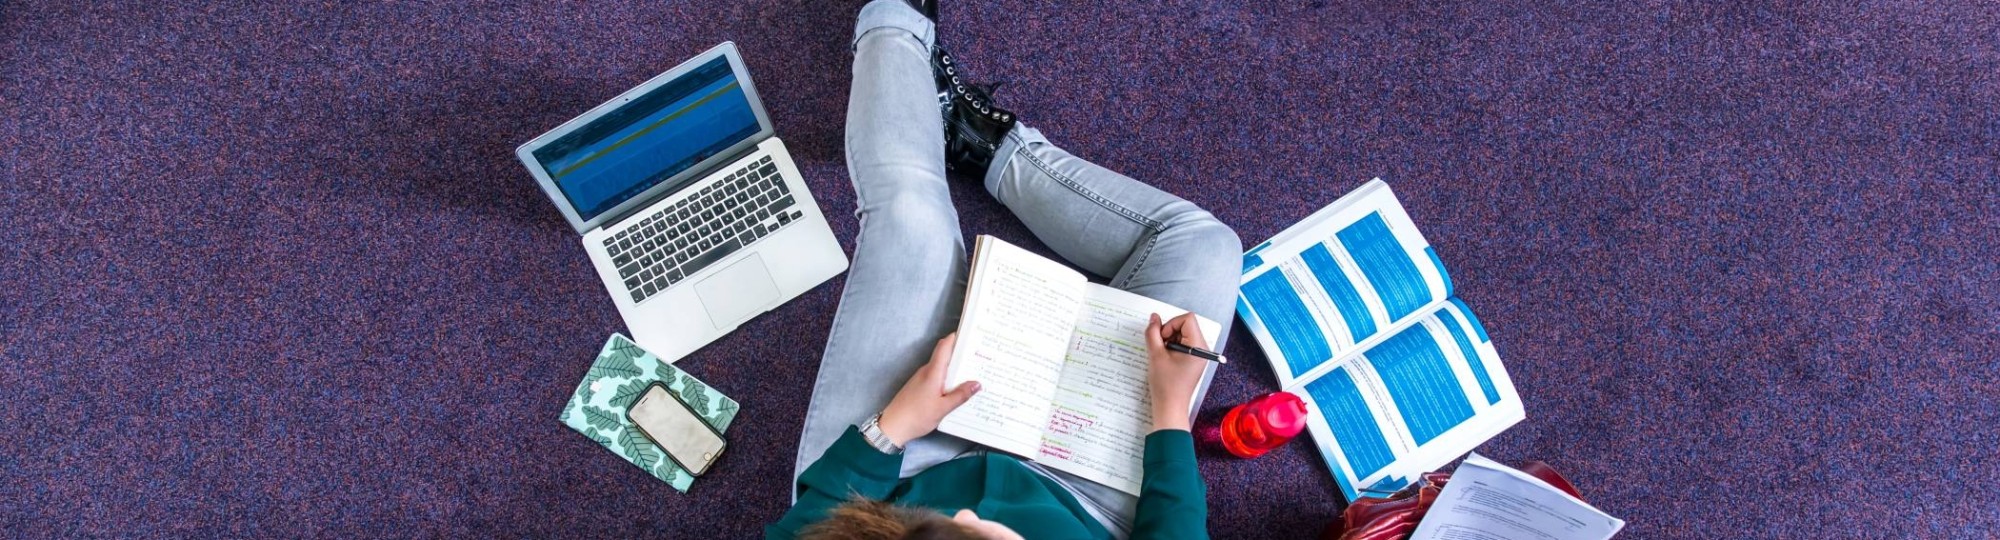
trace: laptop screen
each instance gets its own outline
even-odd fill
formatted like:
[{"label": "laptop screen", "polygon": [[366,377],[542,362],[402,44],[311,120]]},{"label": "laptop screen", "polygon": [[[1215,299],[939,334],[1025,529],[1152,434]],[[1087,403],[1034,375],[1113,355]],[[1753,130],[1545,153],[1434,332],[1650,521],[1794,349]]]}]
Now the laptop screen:
[{"label": "laptop screen", "polygon": [[[712,156],[760,132],[760,123],[727,58],[719,55],[714,59],[580,128],[531,152],[585,222],[590,220]],[[677,183],[684,184],[700,178],[691,175]]]}]

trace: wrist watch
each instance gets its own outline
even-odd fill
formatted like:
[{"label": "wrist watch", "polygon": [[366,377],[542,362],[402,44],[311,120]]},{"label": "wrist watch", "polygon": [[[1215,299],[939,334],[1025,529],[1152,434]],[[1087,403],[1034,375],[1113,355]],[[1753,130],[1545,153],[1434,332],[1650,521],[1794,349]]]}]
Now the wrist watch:
[{"label": "wrist watch", "polygon": [[895,444],[881,429],[879,424],[881,416],[879,413],[868,419],[859,426],[859,431],[869,445],[886,454],[899,454],[903,451],[902,447]]}]

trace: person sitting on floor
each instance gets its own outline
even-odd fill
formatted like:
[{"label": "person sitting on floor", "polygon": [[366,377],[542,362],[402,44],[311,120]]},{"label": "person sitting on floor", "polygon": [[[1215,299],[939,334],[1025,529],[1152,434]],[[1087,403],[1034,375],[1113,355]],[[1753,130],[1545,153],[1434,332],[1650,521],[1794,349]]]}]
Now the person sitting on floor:
[{"label": "person sitting on floor", "polygon": [[[1213,373],[1207,361],[1165,349],[1167,339],[1207,348],[1193,314],[1229,325],[1233,312],[1242,245],[1234,231],[1188,201],[1073,156],[992,103],[989,90],[965,83],[961,65],[935,45],[936,2],[877,0],[863,7],[857,25],[845,147],[862,226],[801,435],[794,506],[765,532],[770,538],[1206,538],[1206,491],[1198,473],[1188,411],[1201,400],[1195,393]],[[1153,431],[1146,437],[1139,497],[934,432],[943,418],[978,392],[978,382],[944,388],[966,276],[966,254],[946,178],[947,167],[982,177],[984,189],[1007,207],[1051,250],[1086,271],[1110,277],[1109,285],[1193,310],[1166,322],[1155,316],[1146,325]]]}]

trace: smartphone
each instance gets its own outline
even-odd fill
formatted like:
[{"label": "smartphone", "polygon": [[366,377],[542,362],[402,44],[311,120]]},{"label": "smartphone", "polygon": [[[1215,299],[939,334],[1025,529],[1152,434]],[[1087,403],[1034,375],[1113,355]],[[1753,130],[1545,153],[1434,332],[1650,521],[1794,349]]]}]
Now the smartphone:
[{"label": "smartphone", "polygon": [[709,469],[726,446],[721,434],[696,414],[679,396],[669,391],[664,382],[654,381],[628,411],[628,417],[644,437],[662,449],[674,463],[694,476],[700,476]]}]

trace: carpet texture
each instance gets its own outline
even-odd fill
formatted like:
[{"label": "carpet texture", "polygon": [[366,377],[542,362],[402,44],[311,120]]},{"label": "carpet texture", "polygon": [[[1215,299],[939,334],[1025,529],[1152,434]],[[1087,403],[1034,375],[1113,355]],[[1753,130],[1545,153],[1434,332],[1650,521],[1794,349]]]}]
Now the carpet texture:
[{"label": "carpet texture", "polygon": [[[836,278],[679,364],[743,402],[727,458],[685,496],[560,426],[555,416],[606,334],[624,329],[571,232],[510,153],[517,144],[725,39],[740,44],[777,126],[849,250],[856,228],[841,147],[855,2],[222,2],[0,2],[0,420],[0,537],[296,537],[752,537],[784,511],[793,452],[841,282]],[[1530,417],[1480,449],[1497,460],[1550,460],[1638,537],[2000,537],[2000,144],[2000,6],[1969,1],[1295,2],[1002,2],[948,2],[943,38],[980,78],[1010,81],[1000,98],[1070,150],[1200,203],[1255,243],[1376,175],[1389,179],[1494,337]],[[1309,538],[1343,507],[1315,451],[1302,442],[1248,462],[1205,453],[1212,532],[1219,538]],[[1239,327],[1206,413],[1274,389],[1270,369]],[[958,190],[966,230],[1033,244],[1023,227],[981,192]]]}]

